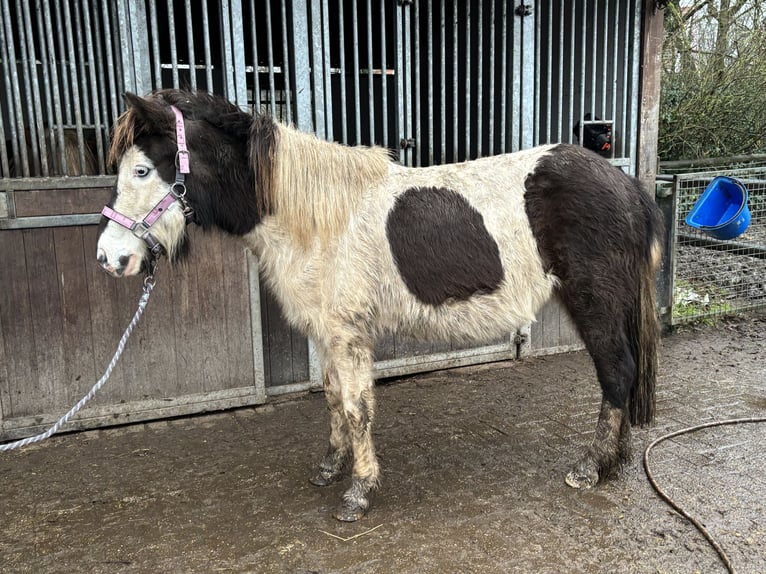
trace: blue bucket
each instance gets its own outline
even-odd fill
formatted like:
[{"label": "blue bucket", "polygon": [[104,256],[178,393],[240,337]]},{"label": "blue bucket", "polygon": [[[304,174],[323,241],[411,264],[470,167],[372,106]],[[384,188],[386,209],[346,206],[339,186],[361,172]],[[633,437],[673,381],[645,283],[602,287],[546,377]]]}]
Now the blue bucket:
[{"label": "blue bucket", "polygon": [[732,239],[744,233],[750,224],[751,218],[748,206],[748,190],[741,181],[730,177],[718,176],[710,182],[685,219],[687,225],[701,230],[714,238],[725,240]]}]

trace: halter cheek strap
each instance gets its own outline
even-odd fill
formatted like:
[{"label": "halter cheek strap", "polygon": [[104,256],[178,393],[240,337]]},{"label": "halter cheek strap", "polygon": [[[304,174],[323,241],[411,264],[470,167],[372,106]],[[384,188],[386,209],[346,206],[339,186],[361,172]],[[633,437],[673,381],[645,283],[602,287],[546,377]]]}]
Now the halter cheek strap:
[{"label": "halter cheek strap", "polygon": [[151,228],[161,216],[176,201],[180,203],[187,224],[193,220],[193,211],[186,200],[185,174],[190,173],[190,160],[189,153],[187,148],[183,116],[179,109],[171,105],[171,109],[174,113],[176,121],[175,125],[177,149],[176,158],[176,176],[170,190],[150,211],[141,221],[137,221],[107,206],[102,209],[101,214],[130,231],[145,242],[154,256],[158,257],[161,253],[163,248],[151,232]]}]

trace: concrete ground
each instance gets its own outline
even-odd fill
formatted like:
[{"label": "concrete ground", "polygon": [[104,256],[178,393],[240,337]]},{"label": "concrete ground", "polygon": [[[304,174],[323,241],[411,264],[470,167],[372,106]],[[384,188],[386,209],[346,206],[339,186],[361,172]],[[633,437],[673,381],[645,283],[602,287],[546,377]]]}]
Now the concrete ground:
[{"label": "concrete ground", "polygon": [[[726,571],[702,536],[654,495],[640,464],[647,443],[672,430],[716,420],[766,415],[766,316],[759,315],[706,327],[687,327],[664,339],[656,426],[634,430],[636,457],[619,478],[590,491],[575,491],[564,484],[565,473],[592,436],[600,399],[588,355],[578,353],[439,372],[379,385],[379,410],[375,435],[384,475],[371,513],[357,524],[340,524],[330,516],[345,485],[315,488],[307,480],[325,445],[327,426],[323,396],[316,394],[266,407],[61,436],[24,450],[0,454],[0,571],[7,573],[257,572],[270,573],[538,573],[584,572],[711,573]],[[729,554],[738,573],[766,573],[766,425],[751,423],[704,430],[662,443],[652,453],[652,465],[658,481],[684,507],[703,521]]]}]

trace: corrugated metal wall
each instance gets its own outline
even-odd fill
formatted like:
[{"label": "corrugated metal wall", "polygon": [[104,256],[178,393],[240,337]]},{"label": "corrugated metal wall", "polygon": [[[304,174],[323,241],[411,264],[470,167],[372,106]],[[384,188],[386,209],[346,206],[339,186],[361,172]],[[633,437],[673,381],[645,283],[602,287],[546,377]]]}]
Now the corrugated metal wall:
[{"label": "corrugated metal wall", "polygon": [[[59,252],[57,227],[81,230],[73,258],[88,267],[95,237],[89,226],[100,219],[91,205],[111,184],[104,161],[110,126],[122,108],[121,92],[144,93],[163,86],[204,89],[223,94],[245,109],[267,113],[331,140],[387,146],[404,164],[415,166],[458,161],[559,141],[578,142],[572,127],[588,113],[612,123],[616,141],[614,162],[633,174],[635,166],[640,20],[640,1],[538,0],[534,3],[505,1],[411,0],[233,0],[218,2],[182,0],[41,0],[19,3],[0,0],[2,74],[0,78],[0,238],[17,246],[4,254],[11,266],[39,243],[33,233],[44,233]],[[247,252],[229,255],[250,309],[233,328],[249,341],[244,367],[209,385],[168,375],[163,390],[120,395],[121,409],[135,417],[152,416],[150,402],[170,397],[180,405],[175,414],[216,407],[202,396],[219,397],[221,405],[263,401],[266,396],[318,386],[321,378],[311,344],[285,324],[277,305],[260,287],[255,260]],[[376,368],[381,376],[569,349],[578,345],[577,333],[555,302],[542,311],[537,324],[484,346],[468,348],[389,337],[378,344]],[[21,284],[4,291],[0,344],[6,361],[26,362],[29,371],[42,360],[19,337],[26,337],[14,322],[35,320],[16,313],[17,301],[9,294],[25,291]],[[217,279],[184,269],[162,269],[159,291],[166,287],[189,306],[200,302]],[[5,429],[24,427],[34,407],[15,408],[11,396],[27,390],[20,371],[0,369],[0,415]],[[102,174],[80,180],[80,196],[61,206],[30,211],[16,208],[41,200],[43,190],[71,187],[63,175]],[[173,320],[173,327],[151,334],[161,340],[172,340],[176,365],[188,360],[184,339],[194,334]],[[108,359],[88,346],[67,360],[100,364]],[[46,385],[79,390],[91,382],[58,378]],[[228,315],[226,305],[211,304],[211,327]],[[40,396],[42,419],[53,417],[56,402]],[[26,270],[18,280],[34,283],[42,273]],[[57,289],[50,285],[52,297],[65,297],[64,274]],[[204,378],[205,369],[191,369],[183,377]],[[64,306],[53,309],[69,329]],[[104,305],[89,310],[94,326]],[[43,391],[43,384],[29,396],[30,406]],[[206,265],[197,254],[190,265]],[[125,298],[116,298],[114,305],[127,305]]]}]

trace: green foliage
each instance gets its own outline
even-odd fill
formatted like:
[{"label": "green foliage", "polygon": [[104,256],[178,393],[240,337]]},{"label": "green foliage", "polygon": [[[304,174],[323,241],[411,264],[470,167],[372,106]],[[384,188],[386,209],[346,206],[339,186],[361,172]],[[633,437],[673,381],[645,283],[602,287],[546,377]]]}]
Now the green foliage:
[{"label": "green foliage", "polygon": [[694,159],[766,152],[766,11],[758,0],[704,0],[693,3],[675,0],[666,9],[666,33],[663,50],[662,102],[660,115],[659,154],[662,160]]},{"label": "green foliage", "polygon": [[674,294],[673,317],[675,322],[685,322],[694,321],[711,325],[715,324],[716,317],[732,313],[732,305],[724,300],[726,294],[723,290],[712,285],[706,285],[701,288],[695,288],[688,281],[679,280],[674,287]]}]

